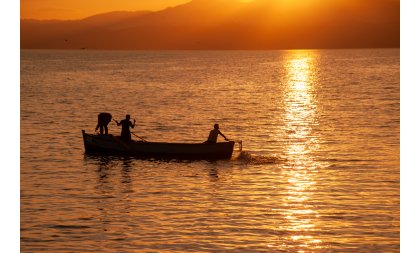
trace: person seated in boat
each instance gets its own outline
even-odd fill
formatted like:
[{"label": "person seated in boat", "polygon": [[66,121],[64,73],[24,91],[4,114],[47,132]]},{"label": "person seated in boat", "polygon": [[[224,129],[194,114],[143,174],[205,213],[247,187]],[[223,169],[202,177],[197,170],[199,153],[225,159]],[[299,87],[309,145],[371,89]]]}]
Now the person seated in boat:
[{"label": "person seated in boat", "polygon": [[124,141],[131,141],[131,136],[130,127],[133,128],[135,127],[135,120],[134,118],[133,124],[130,120],[130,115],[127,114],[125,119],[124,119],[119,122],[115,120],[114,120],[117,124],[118,126],[122,125],[121,134],[121,135],[120,139]]},{"label": "person seated in boat", "polygon": [[95,130],[96,131],[97,131],[99,127],[100,131],[100,134],[103,135],[105,129],[105,135],[108,135],[108,129],[107,125],[108,125],[112,118],[112,115],[109,113],[99,113],[98,116],[98,122],[96,127]]},{"label": "person seated in boat", "polygon": [[216,143],[219,134],[227,141],[229,141],[222,133],[219,129],[219,125],[217,124],[215,124],[214,127],[214,129],[210,131],[207,141],[203,142],[206,143]]}]

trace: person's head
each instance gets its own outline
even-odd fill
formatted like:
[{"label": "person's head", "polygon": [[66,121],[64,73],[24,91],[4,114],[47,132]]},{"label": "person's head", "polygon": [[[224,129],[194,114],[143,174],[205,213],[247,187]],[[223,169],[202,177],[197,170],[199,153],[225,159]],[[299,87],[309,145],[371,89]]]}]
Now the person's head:
[{"label": "person's head", "polygon": [[130,120],[130,115],[128,113],[126,116],[126,120]]},{"label": "person's head", "polygon": [[214,124],[214,129],[219,129],[219,124]]}]

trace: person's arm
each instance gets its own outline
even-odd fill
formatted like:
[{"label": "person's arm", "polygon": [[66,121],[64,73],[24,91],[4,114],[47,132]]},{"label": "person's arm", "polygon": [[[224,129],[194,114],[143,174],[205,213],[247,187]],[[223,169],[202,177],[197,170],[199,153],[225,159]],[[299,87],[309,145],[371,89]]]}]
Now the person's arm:
[{"label": "person's arm", "polygon": [[[135,127],[135,123],[136,123],[135,119],[133,121],[135,122],[133,124],[131,124],[131,128],[134,128]],[[131,122],[130,123],[131,123]]]},{"label": "person's arm", "polygon": [[118,121],[114,120],[118,127],[119,126],[121,125],[121,121],[120,124]]},{"label": "person's arm", "polygon": [[227,142],[228,140],[225,135],[223,135],[221,131],[219,129],[219,134],[223,137],[225,137],[224,138]]}]

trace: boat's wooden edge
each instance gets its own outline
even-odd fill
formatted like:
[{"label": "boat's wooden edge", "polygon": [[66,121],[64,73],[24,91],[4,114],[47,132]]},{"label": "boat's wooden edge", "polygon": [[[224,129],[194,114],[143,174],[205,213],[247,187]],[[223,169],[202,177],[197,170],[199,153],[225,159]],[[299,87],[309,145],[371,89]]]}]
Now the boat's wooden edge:
[{"label": "boat's wooden edge", "polygon": [[[175,145],[201,145],[199,144],[206,145],[213,145],[211,144],[206,143],[202,142],[190,143],[170,142],[154,142],[146,141],[148,142],[137,141],[133,141],[136,143],[143,143],[156,144]],[[90,135],[88,136],[96,137],[100,137],[100,135],[90,134],[85,132],[87,131],[83,130],[82,131],[82,135],[85,136]],[[228,141],[224,142],[220,142],[214,143],[217,145],[232,143],[233,143],[234,146],[235,141]],[[115,137],[117,136],[109,135]]]}]

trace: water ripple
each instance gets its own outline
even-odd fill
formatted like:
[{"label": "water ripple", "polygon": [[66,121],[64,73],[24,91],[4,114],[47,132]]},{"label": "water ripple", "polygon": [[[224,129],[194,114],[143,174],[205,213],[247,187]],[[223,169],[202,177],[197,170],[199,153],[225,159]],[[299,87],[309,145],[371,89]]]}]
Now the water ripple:
[{"label": "water ripple", "polygon": [[[321,252],[399,252],[399,50],[367,50],[343,50],[183,52],[42,51],[32,50],[21,51],[21,252]],[[243,141],[243,151],[235,151],[233,160],[210,162],[206,161],[144,160],[122,157],[84,155],[81,130],[94,131],[97,112],[110,111],[117,120],[129,113],[138,120],[134,131],[148,140],[198,142],[205,140],[214,123],[220,123],[221,131],[229,138]],[[120,130],[112,123],[109,132],[117,135]]]}]

